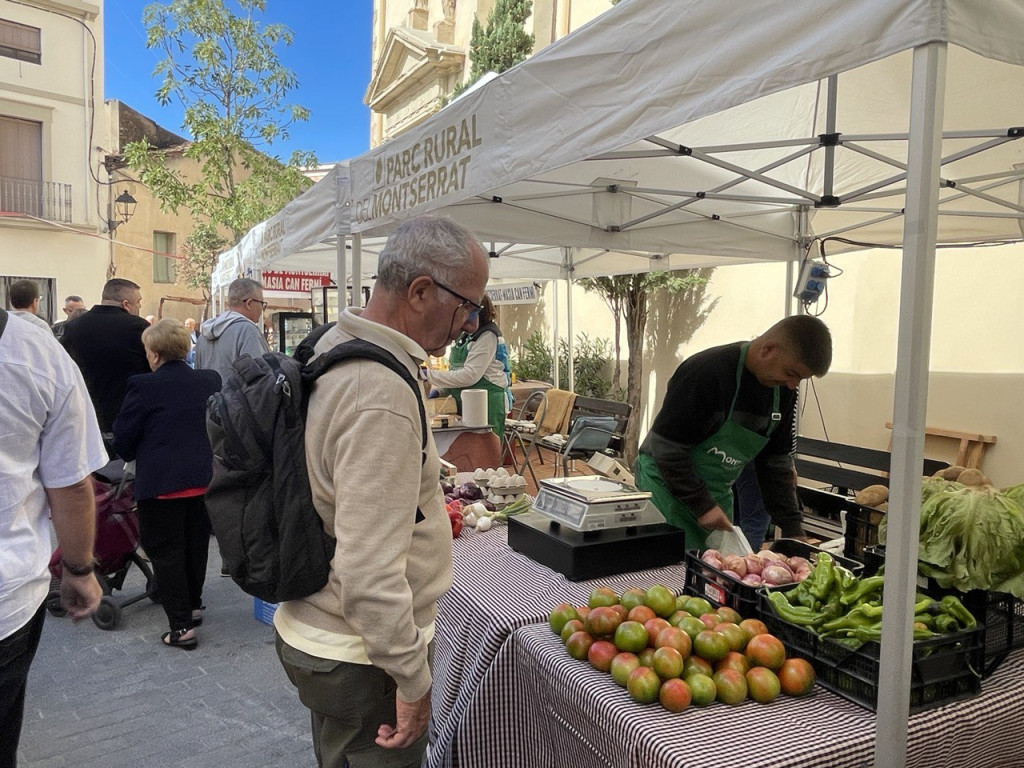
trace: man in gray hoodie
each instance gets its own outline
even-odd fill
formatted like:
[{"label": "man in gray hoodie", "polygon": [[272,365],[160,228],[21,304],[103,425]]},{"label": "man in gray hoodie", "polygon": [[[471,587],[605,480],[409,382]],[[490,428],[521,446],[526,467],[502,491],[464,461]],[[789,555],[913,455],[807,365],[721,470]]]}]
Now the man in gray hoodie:
[{"label": "man in gray hoodie", "polygon": [[231,373],[233,362],[245,353],[255,358],[270,350],[258,323],[267,303],[263,299],[263,288],[259,282],[245,278],[233,280],[228,289],[228,311],[204,322],[195,347],[195,369],[214,369],[220,374],[223,384]]}]

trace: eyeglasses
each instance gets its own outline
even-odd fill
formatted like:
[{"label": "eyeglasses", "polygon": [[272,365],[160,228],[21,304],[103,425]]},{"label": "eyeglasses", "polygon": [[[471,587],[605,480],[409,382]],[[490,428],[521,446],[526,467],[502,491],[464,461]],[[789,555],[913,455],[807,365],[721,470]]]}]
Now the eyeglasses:
[{"label": "eyeglasses", "polygon": [[473,322],[477,320],[480,314],[484,309],[483,305],[477,303],[467,298],[445,285],[434,279],[434,282],[437,286],[461,301],[457,310],[465,306],[473,307],[467,317],[466,322]]},{"label": "eyeglasses", "polygon": [[260,300],[253,298],[244,299],[246,303],[251,302],[256,302],[261,304],[263,311],[268,307],[268,302]]}]

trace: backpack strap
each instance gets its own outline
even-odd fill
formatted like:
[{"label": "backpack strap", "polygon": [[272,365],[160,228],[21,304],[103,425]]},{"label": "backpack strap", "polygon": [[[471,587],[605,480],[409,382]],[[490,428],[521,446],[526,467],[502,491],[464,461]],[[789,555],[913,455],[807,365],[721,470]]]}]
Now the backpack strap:
[{"label": "backpack strap", "polygon": [[367,359],[375,361],[387,367],[402,377],[414,392],[419,410],[422,432],[421,450],[423,451],[422,463],[425,463],[428,430],[424,405],[419,386],[406,367],[389,351],[378,345],[363,339],[353,339],[334,346],[306,365],[303,371],[303,377],[308,385],[337,363],[347,359]]},{"label": "backpack strap", "polygon": [[496,337],[500,337],[500,332],[496,324],[492,321],[479,327],[470,337],[471,342],[479,339],[483,334],[488,332],[493,333]]},{"label": "backpack strap", "polygon": [[0,308],[0,338],[2,336],[7,324],[9,315],[6,309]]}]

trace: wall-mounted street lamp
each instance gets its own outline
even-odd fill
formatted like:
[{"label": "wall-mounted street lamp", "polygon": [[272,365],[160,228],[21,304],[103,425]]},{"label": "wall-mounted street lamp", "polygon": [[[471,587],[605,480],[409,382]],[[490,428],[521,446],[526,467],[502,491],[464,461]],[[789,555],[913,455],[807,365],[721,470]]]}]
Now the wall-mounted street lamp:
[{"label": "wall-mounted street lamp", "polygon": [[125,189],[114,201],[116,218],[108,221],[108,231],[112,232],[121,225],[127,223],[134,214],[137,202],[133,196]]}]

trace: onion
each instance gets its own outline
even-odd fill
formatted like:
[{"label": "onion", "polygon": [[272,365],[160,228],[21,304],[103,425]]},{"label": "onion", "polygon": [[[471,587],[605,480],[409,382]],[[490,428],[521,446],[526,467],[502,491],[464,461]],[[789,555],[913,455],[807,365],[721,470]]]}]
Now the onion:
[{"label": "onion", "polygon": [[717,551],[713,550],[709,550],[702,555],[701,560],[707,564],[719,570],[723,568],[723,563],[721,559],[718,555]]},{"label": "onion", "polygon": [[746,556],[745,557],[747,575],[760,575],[763,569],[763,564],[755,555],[751,554]]},{"label": "onion", "polygon": [[722,556],[721,552],[715,549],[706,549],[702,556],[711,556],[717,559],[721,560]]},{"label": "onion", "polygon": [[795,556],[787,559],[786,563],[794,573],[797,571],[811,568],[810,562],[804,557]]},{"label": "onion", "polygon": [[771,585],[782,585],[794,582],[793,574],[787,569],[778,564],[773,564],[764,568],[761,575],[764,583]]},{"label": "onion", "polygon": [[749,573],[742,579],[742,583],[749,586],[759,586],[763,584],[762,579],[760,575],[751,573]]},{"label": "onion", "polygon": [[810,569],[798,569],[794,574],[794,581],[800,582],[804,580],[810,576],[812,572]]},{"label": "onion", "polygon": [[745,576],[747,572],[745,558],[735,555],[728,555],[722,559],[723,569],[727,572],[732,572],[737,574],[740,579]]},{"label": "onion", "polygon": [[733,579],[737,581],[741,581],[741,576],[737,572],[730,570],[724,570],[723,573]]}]

